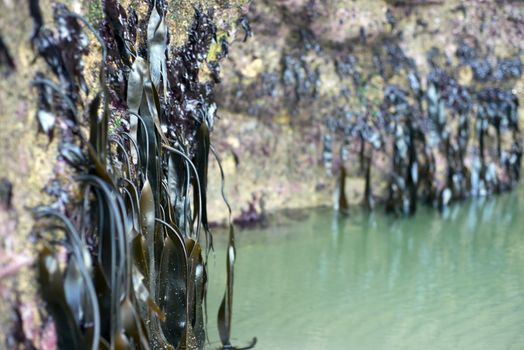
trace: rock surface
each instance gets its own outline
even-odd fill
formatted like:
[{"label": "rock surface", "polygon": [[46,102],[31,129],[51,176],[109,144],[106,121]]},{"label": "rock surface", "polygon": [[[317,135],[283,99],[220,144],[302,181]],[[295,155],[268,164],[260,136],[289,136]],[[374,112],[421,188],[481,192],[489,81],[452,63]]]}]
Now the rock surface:
[{"label": "rock surface", "polygon": [[[435,46],[451,61],[453,67],[458,66],[457,48],[464,42],[475,43],[493,64],[497,58],[520,57],[524,42],[521,37],[524,26],[524,4],[513,1],[458,1],[454,0],[422,1],[385,1],[347,0],[317,1],[283,0],[278,1],[258,1],[251,4],[249,14],[253,36],[235,46],[222,68],[222,86],[217,96],[221,120],[216,126],[217,146],[225,161],[227,182],[235,217],[241,218],[255,198],[262,198],[264,210],[273,211],[290,207],[297,208],[332,204],[336,179],[327,172],[322,161],[323,138],[327,133],[327,121],[336,109],[359,113],[366,107],[357,99],[351,76],[341,78],[336,65],[351,56],[356,59],[357,73],[364,78],[373,70],[373,50],[384,51],[385,42],[397,43],[407,56],[413,59],[426,86],[425,77],[428,72],[427,52]],[[353,147],[349,153],[347,195],[353,204],[362,203],[365,181],[357,166],[358,147]],[[379,170],[371,174],[376,184],[375,194],[382,194],[389,170],[388,159],[378,155],[374,160]],[[374,74],[364,93],[370,103],[378,105],[383,98],[384,79]],[[501,80],[493,84],[511,89],[522,99],[524,91],[523,79]],[[472,73],[468,68],[454,72],[461,83],[477,90],[485,86],[472,80]],[[388,82],[406,86],[406,75],[386,71]],[[219,200],[212,195],[212,206],[219,205]],[[214,216],[219,222],[224,217]]]}]

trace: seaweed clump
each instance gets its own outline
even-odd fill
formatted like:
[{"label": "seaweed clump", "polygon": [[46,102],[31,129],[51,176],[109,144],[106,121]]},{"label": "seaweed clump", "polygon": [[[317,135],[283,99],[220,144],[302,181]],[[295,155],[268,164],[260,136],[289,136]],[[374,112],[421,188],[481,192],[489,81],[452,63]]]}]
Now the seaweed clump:
[{"label": "seaweed clump", "polygon": [[[207,280],[207,256],[213,246],[207,219],[206,194],[207,170],[210,150],[214,155],[210,137],[216,110],[212,94],[214,82],[201,82],[201,70],[217,32],[210,13],[196,7],[187,45],[177,49],[169,47],[169,29],[165,22],[166,4],[163,0],[150,3],[147,18],[141,19],[131,7],[127,12],[116,0],[103,1],[104,19],[98,32],[87,20],[60,4],[54,6],[54,30],[44,26],[38,0],[30,0],[30,12],[35,25],[31,40],[35,53],[47,63],[53,77],[38,72],[33,83],[38,95],[38,112],[39,130],[52,138],[59,125],[59,171],[46,189],[54,199],[51,204],[34,208],[36,220],[35,234],[39,242],[38,273],[42,296],[57,329],[58,347],[64,349],[202,349],[205,343],[207,316],[205,308]],[[232,349],[230,341],[235,253],[234,228],[231,223],[227,262],[227,285],[217,321],[222,347]],[[101,52],[97,91],[89,91],[84,76],[84,57],[94,49],[88,38],[89,31],[96,39]],[[136,26],[142,26],[143,37],[138,38]]]},{"label": "seaweed clump", "polygon": [[[343,162],[349,150],[357,148],[361,174],[365,177],[364,205],[372,209],[376,197],[373,193],[371,183],[372,154],[379,152],[389,158],[390,173],[385,177],[387,183],[385,196],[379,199],[385,202],[387,211],[405,215],[414,214],[419,201],[444,210],[451,202],[474,196],[484,196],[512,189],[519,182],[522,153],[522,145],[518,121],[519,99],[512,90],[503,86],[513,79],[521,76],[520,62],[518,58],[498,59],[497,67],[491,67],[487,60],[470,48],[459,45],[456,54],[459,60],[458,66],[451,65],[451,60],[434,47],[427,56],[430,69],[425,78],[426,86],[422,86],[422,78],[413,60],[406,56],[396,42],[399,38],[387,37],[382,45],[373,50],[373,68],[366,78],[354,73],[359,71],[355,58],[336,62],[337,71],[342,80],[346,75],[351,78],[361,108],[354,111],[338,107],[326,119],[328,133],[325,138],[330,144],[324,147],[324,158],[329,160],[326,165],[331,172],[335,166],[343,168]],[[369,99],[369,93],[361,93],[372,88],[376,76],[383,82],[382,98]],[[333,135],[338,135],[341,147],[338,158],[333,155]],[[472,70],[473,84],[461,83],[460,75]],[[479,61],[486,63],[484,68],[479,68]]]}]

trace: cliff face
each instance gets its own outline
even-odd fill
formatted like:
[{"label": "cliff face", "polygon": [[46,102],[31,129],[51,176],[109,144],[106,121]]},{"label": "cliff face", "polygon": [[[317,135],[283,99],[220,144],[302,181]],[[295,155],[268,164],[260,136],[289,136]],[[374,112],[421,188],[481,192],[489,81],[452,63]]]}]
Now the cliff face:
[{"label": "cliff face", "polygon": [[[429,74],[435,69],[428,62],[428,54],[433,51],[433,62],[444,70],[447,76],[474,96],[482,89],[496,87],[522,96],[523,81],[520,76],[520,53],[524,45],[520,38],[523,29],[524,7],[518,1],[340,1],[258,1],[250,6],[249,15],[253,36],[235,47],[222,67],[222,86],[217,96],[223,121],[217,125],[218,146],[225,160],[234,210],[238,218],[256,218],[255,211],[322,205],[332,205],[338,164],[347,164],[346,192],[351,203],[363,203],[365,188],[365,174],[360,167],[359,142],[348,141],[340,158],[339,149],[345,141],[333,130],[342,125],[351,126],[351,120],[372,111],[387,112],[384,96],[386,86],[397,86],[409,92],[409,71],[416,71],[423,89],[427,91]],[[374,152],[371,175],[374,195],[383,199],[387,197],[393,147],[385,152]],[[445,187],[446,177],[445,159],[438,155],[436,161],[439,191]],[[332,139],[333,159],[326,170],[323,157],[327,138]],[[517,63],[516,75],[498,74],[503,61]],[[475,133],[475,111],[468,116],[471,123],[471,138]],[[489,77],[482,77],[482,67],[489,67]],[[450,115],[454,113],[451,105],[446,107]],[[425,98],[421,110],[428,110]],[[492,129],[488,133],[493,143],[494,133]],[[470,145],[479,143],[472,138]]]}]

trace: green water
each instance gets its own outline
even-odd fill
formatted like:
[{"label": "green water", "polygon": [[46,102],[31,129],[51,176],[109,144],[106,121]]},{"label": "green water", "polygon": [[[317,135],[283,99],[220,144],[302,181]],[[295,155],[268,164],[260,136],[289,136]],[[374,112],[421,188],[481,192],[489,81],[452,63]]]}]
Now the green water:
[{"label": "green water", "polygon": [[[347,219],[337,219],[333,212],[324,209],[308,213],[293,223],[277,224],[268,228],[238,232],[236,277],[233,322],[233,345],[244,345],[255,335],[258,339],[258,349],[524,349],[524,200],[524,190],[488,200],[477,200],[453,206],[447,213],[441,214],[429,209],[422,209],[411,219],[397,219],[379,214],[369,215],[358,211]],[[211,343],[208,348],[217,348],[216,313],[224,289],[225,237],[216,237],[216,259],[210,258],[209,325]]]}]

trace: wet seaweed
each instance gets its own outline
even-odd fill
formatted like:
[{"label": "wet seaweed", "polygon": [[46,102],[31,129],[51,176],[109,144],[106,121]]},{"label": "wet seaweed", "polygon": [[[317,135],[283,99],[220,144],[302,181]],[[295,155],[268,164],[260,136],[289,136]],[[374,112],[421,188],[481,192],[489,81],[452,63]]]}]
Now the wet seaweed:
[{"label": "wet seaweed", "polygon": [[[358,149],[355,155],[359,161],[359,171],[365,180],[363,206],[373,208],[375,200],[371,183],[372,154],[383,153],[390,159],[391,172],[385,177],[387,189],[383,199],[387,211],[401,215],[410,215],[415,212],[419,201],[444,210],[451,202],[473,196],[485,196],[514,188],[520,176],[521,142],[517,113],[519,100],[512,90],[501,86],[522,75],[520,58],[499,58],[494,67],[479,48],[459,41],[457,52],[458,66],[452,66],[450,60],[435,47],[427,55],[430,70],[423,80],[413,60],[406,55],[398,44],[399,37],[394,33],[371,48],[373,60],[371,72],[364,76],[361,72],[371,67],[362,65],[353,55],[339,55],[334,62],[334,68],[341,81],[351,80],[354,90],[353,95],[360,105],[353,108],[335,106],[326,119],[323,159],[327,172],[338,176],[335,207],[341,208],[344,201],[339,195],[343,182],[340,176],[344,169],[349,149]],[[375,75],[383,79],[382,101],[372,101],[367,92]],[[461,84],[458,76],[466,67],[472,71],[473,82],[469,85]],[[444,174],[437,173],[437,158],[444,162]],[[337,144],[342,146],[337,154],[332,151]],[[404,85],[397,83],[399,76],[405,79]],[[395,76],[396,84],[388,83]],[[503,138],[512,140],[502,143]],[[427,86],[421,85],[425,79]]]},{"label": "wet seaweed", "polygon": [[[212,94],[213,84],[200,81],[199,72],[216,32],[211,14],[195,8],[194,22],[189,31],[189,41],[183,48],[169,49],[164,5],[153,2],[147,23],[147,39],[135,49],[136,34],[127,21],[137,22],[137,15],[132,11],[128,14],[118,1],[104,1],[105,20],[99,33],[82,17],[69,11],[65,5],[57,4],[54,9],[54,30],[43,25],[38,0],[29,3],[34,25],[31,41],[36,55],[45,61],[53,74],[53,79],[39,72],[33,82],[37,95],[39,130],[52,138],[57,124],[61,125],[59,140],[59,155],[70,167],[70,177],[53,179],[47,191],[56,199],[52,204],[35,208],[36,232],[50,231],[65,238],[48,240],[41,233],[38,266],[41,294],[57,328],[58,347],[62,349],[202,349],[205,341],[207,315],[204,309],[207,286],[207,256],[213,245],[207,217],[206,190],[210,137],[216,109]],[[101,52],[98,93],[91,99],[83,75],[83,57],[90,49],[85,30],[90,30],[99,41]],[[226,311],[228,323],[220,322],[219,329],[224,348],[233,348],[223,329],[231,329],[232,302],[228,302],[219,310],[219,320]],[[232,299],[234,256],[228,255],[227,299]],[[128,126],[109,127],[117,117],[126,119]],[[234,232],[231,223],[230,246],[234,248]],[[65,260],[60,257],[61,250],[66,252]]]},{"label": "wet seaweed", "polygon": [[246,15],[242,15],[237,21],[237,25],[239,25],[242,29],[244,32],[244,36],[243,41],[246,42],[248,38],[252,36],[253,34],[249,21],[248,17]]},{"label": "wet seaweed", "polygon": [[14,60],[10,52],[1,35],[0,33],[0,68],[5,71],[7,75],[9,74],[16,69],[15,61]]}]

